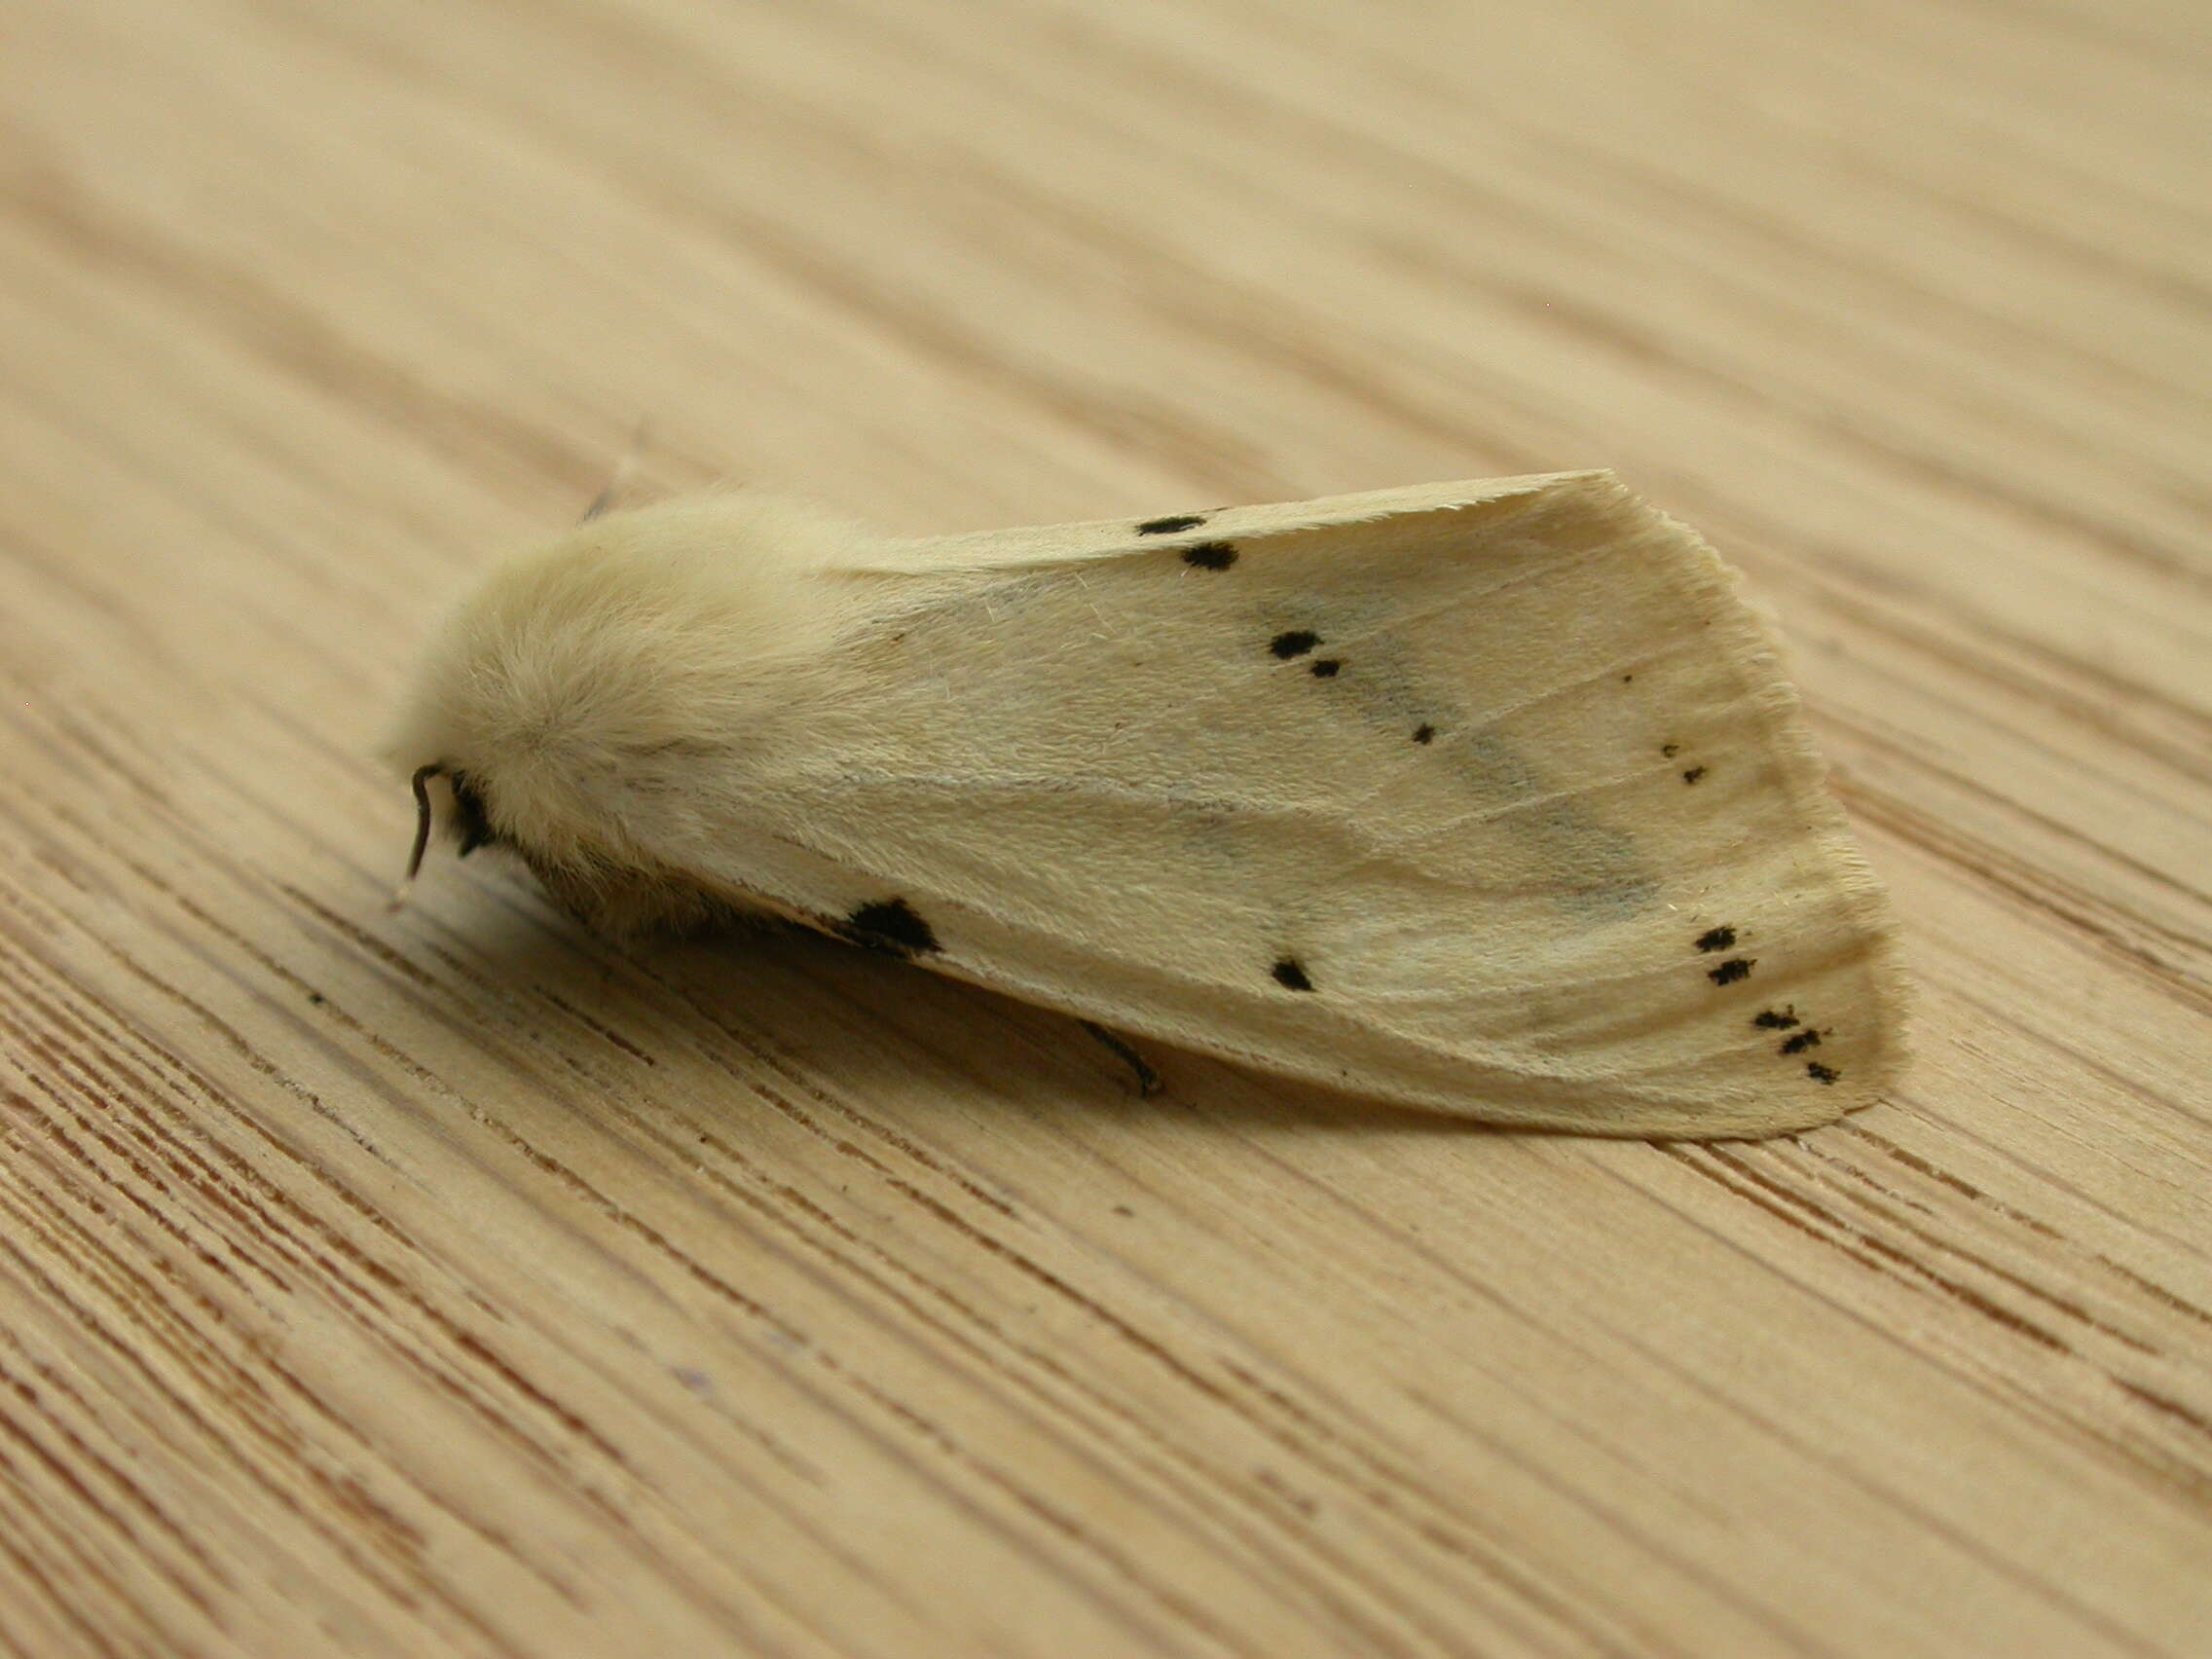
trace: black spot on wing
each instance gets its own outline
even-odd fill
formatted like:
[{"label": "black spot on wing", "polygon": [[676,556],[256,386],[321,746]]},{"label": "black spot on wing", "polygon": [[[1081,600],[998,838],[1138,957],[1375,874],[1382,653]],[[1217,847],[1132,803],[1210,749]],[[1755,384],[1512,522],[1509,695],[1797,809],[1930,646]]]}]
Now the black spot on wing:
[{"label": "black spot on wing", "polygon": [[1768,1029],[1787,1029],[1799,1024],[1792,1004],[1780,1011],[1766,1010],[1754,1016],[1752,1022],[1756,1026]]},{"label": "black spot on wing", "polygon": [[1825,1085],[1831,1085],[1838,1080],[1841,1074],[1838,1070],[1817,1061],[1807,1063],[1806,1071],[1809,1077]]},{"label": "black spot on wing", "polygon": [[1199,542],[1182,550],[1182,558],[1185,563],[1197,568],[1212,571],[1227,571],[1236,562],[1237,550],[1231,542]]},{"label": "black spot on wing", "polygon": [[1136,527],[1137,534],[1145,535],[1171,534],[1198,528],[1205,523],[1204,515],[1175,515],[1145,521]]},{"label": "black spot on wing", "polygon": [[851,942],[902,957],[940,952],[941,946],[928,923],[903,897],[860,905],[836,925],[835,931]]},{"label": "black spot on wing", "polygon": [[1737,957],[1727,960],[1714,969],[1710,971],[1708,977],[1714,984],[1724,986],[1748,978],[1756,959]]},{"label": "black spot on wing", "polygon": [[1731,947],[1736,943],[1736,933],[1732,927],[1723,926],[1714,928],[1700,936],[1695,941],[1695,948],[1701,952],[1711,952]]},{"label": "black spot on wing", "polygon": [[1275,961],[1272,971],[1273,978],[1280,984],[1293,991],[1311,992],[1314,987],[1303,965],[1296,957],[1284,956]]},{"label": "black spot on wing", "polygon": [[1281,659],[1293,658],[1311,650],[1319,642],[1319,636],[1312,631],[1299,630],[1280,633],[1271,641],[1270,649],[1274,656]]},{"label": "black spot on wing", "polygon": [[1341,672],[1342,664],[1338,659],[1322,659],[1311,664],[1309,671],[1313,677],[1322,679],[1333,678]]},{"label": "black spot on wing", "polygon": [[1698,765],[1684,771],[1681,775],[1685,785],[1694,785],[1707,775],[1708,768],[1703,765]]},{"label": "black spot on wing", "polygon": [[1784,1041],[1780,1046],[1779,1052],[1785,1055],[1793,1055],[1820,1045],[1822,1035],[1817,1031],[1808,1029],[1799,1032]]},{"label": "black spot on wing", "polygon": [[1679,753],[1680,747],[1679,743],[1667,743],[1662,745],[1660,751],[1663,757],[1672,758]]},{"label": "black spot on wing", "polygon": [[1426,745],[1433,741],[1437,729],[1431,724],[1424,722],[1416,728],[1413,734],[1413,741],[1418,744]]}]

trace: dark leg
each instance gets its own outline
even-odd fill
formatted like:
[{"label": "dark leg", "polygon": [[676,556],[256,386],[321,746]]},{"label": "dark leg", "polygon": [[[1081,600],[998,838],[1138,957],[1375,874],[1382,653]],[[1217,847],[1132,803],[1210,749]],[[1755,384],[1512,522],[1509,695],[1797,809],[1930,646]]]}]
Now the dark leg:
[{"label": "dark leg", "polygon": [[1131,1045],[1100,1025],[1088,1020],[1081,1020],[1083,1028],[1126,1063],[1135,1075],[1140,1095],[1148,1098],[1160,1093],[1163,1086],[1160,1075]]},{"label": "dark leg", "polygon": [[587,523],[602,515],[610,508],[617,498],[623,481],[618,477],[603,488],[583,511],[578,523]]}]

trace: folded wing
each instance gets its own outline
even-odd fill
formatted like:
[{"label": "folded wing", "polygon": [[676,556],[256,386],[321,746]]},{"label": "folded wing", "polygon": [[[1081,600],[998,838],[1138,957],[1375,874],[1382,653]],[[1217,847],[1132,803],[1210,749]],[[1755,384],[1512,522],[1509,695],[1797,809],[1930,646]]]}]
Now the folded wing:
[{"label": "folded wing", "polygon": [[867,588],[866,626],[846,643],[855,673],[822,738],[758,782],[757,829],[716,873],[823,925],[961,977],[1123,1029],[1367,1095],[1509,1124],[1611,1134],[1757,1135],[1825,1122],[1879,1093],[1900,1065],[1901,985],[1884,899],[1850,839],[1765,632],[1707,546],[1603,474],[1566,474],[900,544],[848,578]]}]

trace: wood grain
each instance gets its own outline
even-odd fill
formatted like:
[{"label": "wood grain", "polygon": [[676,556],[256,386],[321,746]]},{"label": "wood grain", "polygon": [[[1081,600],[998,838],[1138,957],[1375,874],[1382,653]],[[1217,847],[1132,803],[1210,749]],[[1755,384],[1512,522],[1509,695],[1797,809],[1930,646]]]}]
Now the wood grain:
[{"label": "wood grain", "polygon": [[[2186,0],[1589,0],[1360,7],[1318,0],[785,1],[18,0],[0,20],[0,1639],[25,1655],[2196,1655],[2212,1649],[2212,895],[2209,43]],[[1841,794],[1899,902],[1923,990],[1919,1069],[1894,1101],[1832,1129],[1751,1147],[1580,1143],[1355,1111],[1181,1055],[1151,1101],[1068,1022],[821,942],[761,938],[623,952],[578,935],[509,871],[442,863],[404,915],[385,910],[410,805],[364,756],[426,622],[493,551],[567,523],[602,484],[642,416],[652,488],[744,476],[917,533],[1162,511],[1455,477],[1606,463],[1718,541],[1781,616]]]}]

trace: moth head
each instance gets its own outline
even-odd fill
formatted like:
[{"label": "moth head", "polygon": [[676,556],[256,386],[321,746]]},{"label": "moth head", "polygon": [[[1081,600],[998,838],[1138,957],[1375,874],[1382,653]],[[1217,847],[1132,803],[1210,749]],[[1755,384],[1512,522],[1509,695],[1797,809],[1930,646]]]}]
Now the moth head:
[{"label": "moth head", "polygon": [[405,882],[412,883],[418,875],[437,820],[428,786],[433,778],[446,778],[453,801],[451,820],[457,844],[457,856],[464,858],[483,845],[497,843],[501,837],[492,828],[481,796],[466,774],[455,771],[442,762],[428,762],[415,768],[409,778],[418,816],[417,830],[405,871]]},{"label": "moth head", "polygon": [[412,783],[418,819],[411,875],[442,820],[462,855],[488,844],[512,849],[572,908],[599,909],[589,897],[653,879],[690,836],[726,818],[727,796],[742,790],[750,759],[778,739],[836,633],[838,608],[824,571],[852,533],[809,508],[770,498],[731,495],[674,501],[592,520],[542,550],[503,565],[448,617],[424,654],[386,755]]}]

